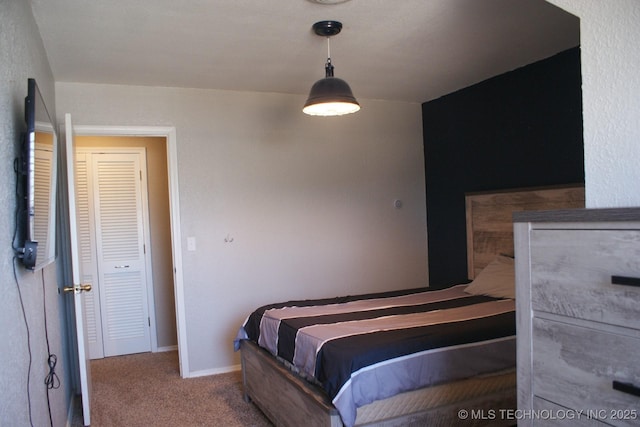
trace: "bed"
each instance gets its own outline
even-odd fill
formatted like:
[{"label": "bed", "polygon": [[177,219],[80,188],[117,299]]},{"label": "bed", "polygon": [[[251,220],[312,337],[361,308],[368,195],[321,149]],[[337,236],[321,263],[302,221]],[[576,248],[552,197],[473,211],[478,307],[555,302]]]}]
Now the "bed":
[{"label": "bed", "polygon": [[438,290],[422,288],[317,300],[289,301],[265,305],[251,313],[238,332],[236,346],[241,352],[245,399],[253,402],[278,426],[428,425],[439,426],[458,424],[465,420],[465,425],[511,425],[515,422],[496,411],[516,409],[515,358],[515,322],[512,213],[516,211],[579,207],[584,207],[584,189],[579,186],[557,187],[466,194],[468,272],[472,282]]}]

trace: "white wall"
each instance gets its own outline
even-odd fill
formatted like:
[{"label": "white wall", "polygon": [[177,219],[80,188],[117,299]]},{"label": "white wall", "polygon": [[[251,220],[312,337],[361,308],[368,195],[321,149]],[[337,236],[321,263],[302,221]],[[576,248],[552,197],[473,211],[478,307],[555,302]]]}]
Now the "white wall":
[{"label": "white wall", "polygon": [[640,4],[639,0],[547,0],[580,18],[583,90],[583,109],[585,161],[586,205],[590,208],[640,206]]},{"label": "white wall", "polygon": [[[231,343],[239,327],[251,310],[264,304],[285,299],[322,297],[427,285],[425,188],[420,105],[362,100],[363,110],[351,116],[332,118],[308,117],[300,111],[305,99],[300,96],[187,89],[56,83],[58,117],[69,111],[76,125],[175,126],[177,131],[182,249],[189,369],[193,375],[227,369],[239,363]],[[196,237],[196,251],[187,251],[187,237]],[[403,201],[402,209],[393,208],[395,198]]]},{"label": "white wall", "polygon": [[[62,383],[59,389],[50,391],[53,425],[65,425],[71,393],[65,367],[67,363],[62,345],[65,336],[63,323],[63,297],[57,294],[56,265],[51,264],[40,271],[32,272],[26,270],[16,263],[17,285],[14,279],[12,237],[14,232],[16,204],[14,162],[19,153],[20,135],[26,128],[24,120],[24,99],[27,94],[27,79],[31,77],[36,79],[51,114],[55,114],[54,80],[28,0],[0,0],[0,183],[0,274],[2,287],[0,301],[0,365],[2,369],[0,376],[0,425],[26,426],[30,424],[29,406],[31,406],[31,421],[34,426],[49,425],[46,388],[43,382],[48,372],[46,340],[44,325],[46,311],[48,335],[51,352],[59,357],[55,372]],[[24,318],[18,288],[21,294],[25,314]],[[29,387],[30,401],[28,397],[27,383]]]}]

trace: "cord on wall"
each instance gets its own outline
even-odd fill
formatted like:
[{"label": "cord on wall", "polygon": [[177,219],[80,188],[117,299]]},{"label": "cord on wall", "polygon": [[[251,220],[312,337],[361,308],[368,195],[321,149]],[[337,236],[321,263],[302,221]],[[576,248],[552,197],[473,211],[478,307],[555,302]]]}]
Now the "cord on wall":
[{"label": "cord on wall", "polygon": [[30,331],[20,285],[17,275],[17,261],[24,255],[20,254],[20,249],[15,242],[18,237],[19,221],[21,210],[22,202],[19,183],[20,181],[19,158],[14,159],[15,184],[16,204],[14,230],[12,242],[14,253],[13,261],[12,263],[14,280],[17,290],[21,309],[26,330],[28,357],[28,365],[26,381],[26,391],[30,426],[33,427],[33,422],[30,387],[30,377],[32,362],[32,354],[30,340]]},{"label": "cord on wall", "polygon": [[49,373],[45,376],[44,383],[47,388],[47,402],[50,424],[53,427],[50,399],[49,394],[50,390],[60,388],[60,380],[55,372],[55,368],[57,363],[57,356],[51,353],[48,332],[46,305],[46,288],[44,274],[44,268],[41,271],[42,292],[43,298],[44,324],[45,336],[48,356],[47,359],[47,363],[49,367]]},{"label": "cord on wall", "polygon": [[[20,174],[18,164],[18,158],[14,163],[15,179],[15,192],[17,201],[16,206],[14,230],[12,244],[14,251],[14,255],[12,264],[14,279],[18,293],[19,300],[26,331],[27,346],[28,354],[28,365],[26,381],[26,391],[30,426],[33,427],[33,421],[30,380],[33,358],[31,344],[30,330],[21,290],[20,284],[17,273],[17,265],[18,261],[22,256],[20,249],[16,244],[16,240],[18,236],[19,221],[21,210],[21,198],[19,182],[20,178]],[[58,389],[61,384],[55,370],[57,362],[57,356],[51,353],[48,332],[46,305],[46,287],[44,275],[44,268],[41,273],[44,321],[44,328],[47,350],[47,363],[49,370],[43,381],[47,388],[47,403],[50,426],[53,427],[53,423],[49,393],[50,389]]]}]

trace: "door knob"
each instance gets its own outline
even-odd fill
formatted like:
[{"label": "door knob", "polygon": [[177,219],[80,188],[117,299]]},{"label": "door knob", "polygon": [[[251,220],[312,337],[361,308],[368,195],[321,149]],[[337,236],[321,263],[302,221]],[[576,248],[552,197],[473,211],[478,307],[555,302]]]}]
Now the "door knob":
[{"label": "door knob", "polygon": [[66,293],[70,292],[79,293],[83,291],[87,292],[91,291],[93,285],[89,284],[81,284],[79,285],[71,286],[67,286],[63,287],[63,291]]}]

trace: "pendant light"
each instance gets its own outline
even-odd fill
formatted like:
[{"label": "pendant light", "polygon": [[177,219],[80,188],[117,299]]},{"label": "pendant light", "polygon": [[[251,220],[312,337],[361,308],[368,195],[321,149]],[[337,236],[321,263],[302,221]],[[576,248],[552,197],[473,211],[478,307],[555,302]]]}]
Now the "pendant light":
[{"label": "pendant light", "polygon": [[309,115],[322,116],[336,116],[353,113],[361,109],[353,94],[347,82],[334,76],[334,67],[331,61],[329,38],[334,35],[336,35],[342,30],[342,23],[337,21],[320,21],[313,24],[313,29],[316,35],[327,37],[328,51],[328,56],[325,68],[325,77],[314,84],[311,89],[307,100],[303,109],[303,112]]}]

